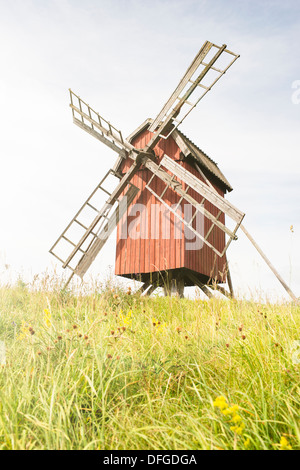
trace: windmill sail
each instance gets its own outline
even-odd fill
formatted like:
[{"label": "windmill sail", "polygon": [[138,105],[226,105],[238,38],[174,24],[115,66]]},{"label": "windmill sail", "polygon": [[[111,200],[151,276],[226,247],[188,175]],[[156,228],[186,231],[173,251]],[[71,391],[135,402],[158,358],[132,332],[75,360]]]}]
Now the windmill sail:
[{"label": "windmill sail", "polygon": [[128,190],[122,198],[114,211],[111,216],[107,220],[107,222],[92,240],[88,248],[78,263],[75,269],[74,268],[74,273],[82,278],[85,274],[89,268],[96,257],[104,246],[107,240],[111,235],[121,219],[126,213],[129,207],[138,193],[139,189],[132,185],[131,185]]},{"label": "windmill sail", "polygon": [[[104,183],[111,174],[119,179],[121,176],[110,169],[88,198],[56,241],[49,251],[61,262],[64,268],[69,268],[72,272],[82,276],[93,260],[91,254],[91,248],[95,253],[95,247],[97,247],[97,254],[103,246],[117,224],[124,214],[138,192],[138,188],[131,184],[130,180],[139,167],[139,163],[134,163],[128,173],[123,177],[119,183],[111,193],[104,187]],[[94,200],[97,200],[97,194],[101,191],[110,196],[100,210],[96,206]],[[123,197],[120,197],[123,191],[126,191]],[[89,264],[86,260],[91,260]]]},{"label": "windmill sail", "polygon": [[[169,99],[153,122],[149,129],[150,131],[155,133],[148,145],[152,148],[160,138],[167,139],[172,133],[183,121],[205,95],[226,72],[237,59],[240,56],[228,50],[226,45],[218,46],[208,41],[206,41],[202,47],[175,90]],[[222,55],[229,57],[229,63],[223,64],[221,69],[214,65]],[[189,100],[191,95],[200,90],[200,94],[193,103]],[[208,72],[213,72],[211,78],[207,77]],[[186,108],[181,118],[180,113],[184,107]],[[204,83],[204,78],[209,79]],[[211,51],[213,54],[209,60]],[[204,62],[207,57],[208,62]]]},{"label": "windmill sail", "polygon": [[70,89],[70,106],[72,110],[74,124],[75,124],[102,142],[125,158],[130,151],[134,149],[134,148],[129,142],[124,139],[120,130],[119,130],[97,112],[92,109],[92,108]]}]

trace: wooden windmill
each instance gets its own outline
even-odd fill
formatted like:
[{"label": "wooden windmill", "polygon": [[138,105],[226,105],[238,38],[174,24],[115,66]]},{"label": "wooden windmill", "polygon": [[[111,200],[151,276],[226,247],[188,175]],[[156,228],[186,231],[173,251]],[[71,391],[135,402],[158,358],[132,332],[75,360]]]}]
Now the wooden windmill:
[{"label": "wooden windmill", "polygon": [[[166,295],[174,291],[183,296],[184,286],[197,285],[209,296],[213,295],[210,288],[216,288],[226,295],[234,296],[226,256],[230,243],[237,238],[236,233],[240,226],[253,243],[255,243],[241,224],[245,214],[224,198],[225,194],[233,189],[217,165],[177,128],[192,110],[240,56],[227,49],[226,45],[219,46],[206,41],[172,94],[155,119],[148,119],[125,140],[121,132],[96,112],[77,95],[70,90],[71,107],[74,123],[116,152],[119,156],[113,168],[109,170],[82,206],[49,251],[71,272],[68,282],[74,274],[83,277],[113,231],[117,226],[116,274],[127,278],[136,279],[143,282],[141,290],[149,294],[158,286],[164,287]],[[295,297],[271,265],[283,286]],[[229,292],[219,285],[228,282]],[[106,199],[103,205],[103,194]]]}]

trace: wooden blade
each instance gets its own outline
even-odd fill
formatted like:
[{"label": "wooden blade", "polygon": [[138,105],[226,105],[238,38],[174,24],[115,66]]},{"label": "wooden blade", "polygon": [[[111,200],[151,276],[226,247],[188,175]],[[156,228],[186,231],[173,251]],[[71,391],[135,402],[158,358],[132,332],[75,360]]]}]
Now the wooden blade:
[{"label": "wooden blade", "polygon": [[232,219],[237,223],[241,223],[245,215],[245,214],[228,201],[214,191],[206,184],[187,170],[166,155],[165,155],[161,161],[161,165],[174,174],[178,179],[182,181],[199,194]]},{"label": "wooden blade", "polygon": [[208,41],[206,41],[196,56],[183,77],[180,81],[177,87],[172,94],[169,99],[164,106],[149,128],[149,132],[154,132],[169,110],[185,87],[188,83],[191,78],[200,65],[202,61],[210,50],[212,48],[213,44]]},{"label": "wooden blade", "polygon": [[[171,134],[183,121],[192,110],[221,77],[222,77],[239,56],[228,50],[226,45],[218,46],[210,42],[206,41],[197,55],[181,81],[167,102],[153,122],[149,129],[154,135],[144,150],[153,149],[157,143],[161,138],[167,139]],[[215,63],[223,53],[230,56],[230,63],[222,70],[214,66]],[[210,70],[215,72],[216,78],[209,80],[209,84],[201,83]],[[196,98],[196,101],[192,102],[189,99],[195,91],[201,89],[200,97]],[[204,60],[212,49],[214,54],[207,64]],[[179,114],[183,111],[183,117]],[[188,109],[185,112],[183,107]]]},{"label": "wooden blade", "polygon": [[115,228],[119,222],[126,213],[129,206],[133,201],[139,191],[138,187],[131,186],[120,201],[117,207],[113,213],[109,218],[106,224],[93,240],[86,252],[82,257],[73,272],[82,278],[85,274],[96,257],[104,246],[106,242],[113,232]]},{"label": "wooden blade", "polygon": [[108,121],[95,111],[92,108],[70,89],[70,99],[71,101],[70,106],[72,110],[73,118],[73,122],[81,128],[102,142],[125,158],[130,151],[134,149],[134,147],[127,140],[123,138],[122,133]]},{"label": "wooden blade", "polygon": [[[113,170],[110,170],[83,205],[69,224],[52,247],[49,252],[62,262],[63,268],[68,268],[74,271],[74,267],[70,263],[74,264],[74,258],[81,254],[85,255],[91,244],[97,237],[103,228],[110,216],[115,204],[119,202],[119,198],[126,189],[128,185],[133,186],[130,182],[133,177],[143,163],[143,158],[138,156],[132,151],[129,156],[134,160],[132,165],[125,175],[122,177]],[[93,197],[98,189],[106,192],[109,196],[104,205],[99,209],[95,207],[91,202]],[[121,180],[112,192],[108,193],[102,186],[105,180],[111,173]],[[79,217],[82,212],[87,206],[91,209],[95,211],[92,218],[88,224],[83,224]],[[76,224],[81,226],[84,230],[80,235],[79,240],[72,240],[68,234],[69,229]],[[67,244],[68,250],[68,255],[61,256],[57,252],[62,243]],[[87,244],[88,248],[85,248]]]},{"label": "wooden blade", "polygon": [[[149,160],[145,163],[145,167],[149,169],[153,174],[145,188],[152,193],[159,201],[197,237],[210,248],[220,257],[224,255],[232,240],[236,239],[236,233],[245,215],[245,214],[235,207],[221,196],[209,186],[197,178],[191,173],[165,155],[161,161],[160,166],[154,162]],[[151,183],[155,177],[160,178],[166,185],[163,194],[169,187],[181,196],[179,203],[184,200],[191,204],[196,210],[194,218],[198,212],[210,221],[209,227],[206,233],[199,233],[194,227],[191,221],[187,221],[178,214],[176,210],[170,207],[161,195],[157,194]],[[224,248],[221,253],[209,240],[210,234],[215,227],[222,230],[229,238]],[[223,212],[235,222],[235,226],[232,231],[218,219]],[[216,208],[220,210],[217,216],[205,208],[204,203],[206,200]],[[191,188],[202,198],[201,202],[194,199],[188,192]],[[183,184],[186,186],[184,189]]]}]

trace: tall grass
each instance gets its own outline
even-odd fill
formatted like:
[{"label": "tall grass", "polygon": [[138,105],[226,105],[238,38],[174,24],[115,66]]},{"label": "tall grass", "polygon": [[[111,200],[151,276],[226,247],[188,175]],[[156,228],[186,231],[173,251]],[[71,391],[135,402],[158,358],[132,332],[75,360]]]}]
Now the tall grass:
[{"label": "tall grass", "polygon": [[[38,288],[30,287],[19,281],[18,285],[0,288],[0,340],[6,344],[6,364],[0,367],[0,449],[155,449],[159,450],[198,449],[263,449],[300,448],[299,410],[300,400],[299,364],[292,353],[294,341],[300,340],[300,308],[292,304],[258,304],[250,301],[212,299],[208,301],[158,297],[150,298],[108,287],[87,292],[62,291],[58,281],[54,286],[49,280]],[[240,418],[245,426],[241,433],[233,431],[230,417],[214,404],[214,399],[223,395],[229,405],[238,405]]]}]

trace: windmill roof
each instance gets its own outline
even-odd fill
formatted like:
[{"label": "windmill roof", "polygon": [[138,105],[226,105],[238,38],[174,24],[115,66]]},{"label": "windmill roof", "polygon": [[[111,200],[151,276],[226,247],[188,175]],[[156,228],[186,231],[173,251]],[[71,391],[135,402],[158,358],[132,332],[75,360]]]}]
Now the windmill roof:
[{"label": "windmill roof", "polygon": [[214,161],[196,145],[185,135],[177,129],[176,132],[180,135],[190,152],[190,155],[203,167],[216,177],[219,181],[223,183],[229,192],[233,190],[232,186],[230,184],[218,166],[218,164]]},{"label": "windmill roof", "polygon": [[[219,168],[216,162],[215,162],[197,146],[184,134],[176,128],[173,135],[178,145],[185,157],[191,156],[199,165],[202,169],[206,170],[214,176],[218,181],[222,183],[229,192],[233,189],[229,182]],[[147,119],[134,131],[126,138],[129,142],[140,132],[148,127],[152,121],[152,119]],[[117,163],[117,168],[121,164],[122,158]],[[180,137],[179,139],[176,139],[176,135]]]}]

